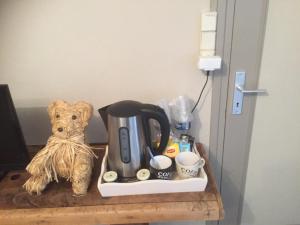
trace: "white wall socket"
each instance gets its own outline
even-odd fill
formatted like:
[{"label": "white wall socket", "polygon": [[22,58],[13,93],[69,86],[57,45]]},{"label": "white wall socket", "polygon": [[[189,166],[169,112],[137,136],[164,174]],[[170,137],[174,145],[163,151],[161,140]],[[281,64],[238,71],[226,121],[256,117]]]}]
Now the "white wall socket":
[{"label": "white wall socket", "polygon": [[212,31],[216,31],[217,19],[217,12],[211,11],[213,12],[206,12],[202,13],[201,18],[201,31],[203,32]]},{"label": "white wall socket", "polygon": [[202,32],[201,35],[201,41],[200,48],[201,52],[203,50],[213,50],[215,49],[216,33],[217,32]]}]

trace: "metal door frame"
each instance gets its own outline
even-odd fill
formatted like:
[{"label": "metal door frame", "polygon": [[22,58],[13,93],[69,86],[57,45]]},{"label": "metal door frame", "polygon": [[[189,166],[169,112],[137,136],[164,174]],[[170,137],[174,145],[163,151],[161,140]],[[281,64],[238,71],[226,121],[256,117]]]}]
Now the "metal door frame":
[{"label": "metal door frame", "polygon": [[[238,116],[233,117],[231,113],[235,73],[238,69],[247,71],[247,77],[246,84],[249,88],[256,89],[258,81],[267,14],[268,0],[211,0],[211,10],[218,11],[218,17],[216,47],[216,54],[222,56],[222,69],[213,74],[212,91],[211,124],[209,152],[209,159],[212,164],[218,187],[221,193],[223,199],[225,211],[225,220],[217,222],[208,222],[211,224],[225,224],[231,225],[240,224],[248,160],[256,98],[255,96],[245,98],[243,110],[243,114]],[[240,33],[248,32],[250,49],[249,53],[245,54],[245,39],[239,40]]]}]

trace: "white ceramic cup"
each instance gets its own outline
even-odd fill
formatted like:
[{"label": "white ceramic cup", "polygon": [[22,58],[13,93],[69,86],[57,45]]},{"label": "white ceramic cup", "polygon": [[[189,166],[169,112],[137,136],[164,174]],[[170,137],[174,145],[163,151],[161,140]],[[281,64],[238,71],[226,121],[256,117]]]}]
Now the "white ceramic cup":
[{"label": "white ceramic cup", "polygon": [[193,152],[180,152],[175,158],[177,172],[180,178],[188,178],[197,177],[200,169],[205,165],[205,160]]}]

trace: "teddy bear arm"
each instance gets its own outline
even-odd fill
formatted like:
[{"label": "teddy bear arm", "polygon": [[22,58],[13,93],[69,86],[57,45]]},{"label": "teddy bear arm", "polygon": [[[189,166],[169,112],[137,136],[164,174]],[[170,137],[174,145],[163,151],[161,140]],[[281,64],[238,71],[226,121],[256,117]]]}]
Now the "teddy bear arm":
[{"label": "teddy bear arm", "polygon": [[92,156],[85,154],[80,154],[76,156],[72,178],[72,186],[73,192],[77,195],[84,195],[88,192],[87,191],[91,178],[93,166],[93,160]]},{"label": "teddy bear arm", "polygon": [[31,194],[35,194],[40,195],[43,190],[44,190],[47,185],[51,180],[45,175],[41,174],[42,175],[32,176],[30,177],[23,186],[26,190],[28,192]]},{"label": "teddy bear arm", "polygon": [[27,166],[26,169],[31,175],[38,176],[45,173],[45,167],[48,162],[48,160],[45,153],[46,152],[45,148],[43,148],[35,155],[31,161]]}]

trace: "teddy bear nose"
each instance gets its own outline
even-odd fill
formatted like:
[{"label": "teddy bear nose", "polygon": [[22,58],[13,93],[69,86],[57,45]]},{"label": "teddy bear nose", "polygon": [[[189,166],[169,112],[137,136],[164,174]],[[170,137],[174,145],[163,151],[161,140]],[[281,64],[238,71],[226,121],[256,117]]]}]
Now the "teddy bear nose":
[{"label": "teddy bear nose", "polygon": [[62,126],[61,128],[60,126],[57,130],[60,132],[64,131],[63,130]]}]

